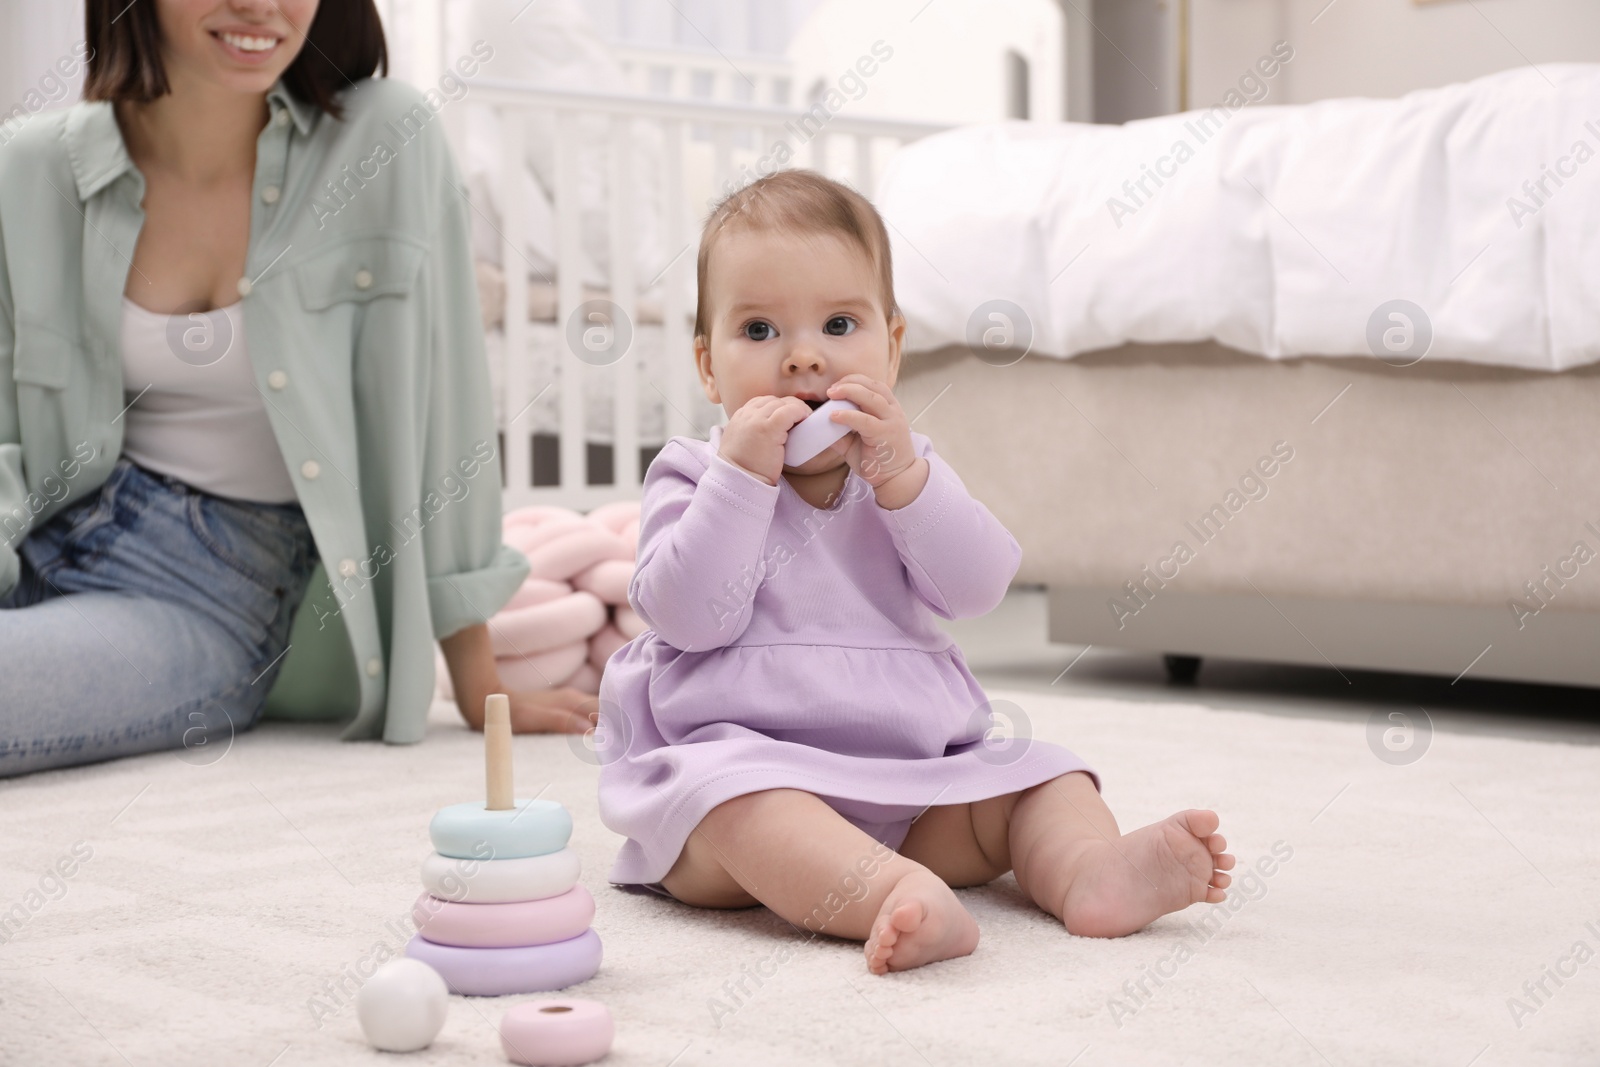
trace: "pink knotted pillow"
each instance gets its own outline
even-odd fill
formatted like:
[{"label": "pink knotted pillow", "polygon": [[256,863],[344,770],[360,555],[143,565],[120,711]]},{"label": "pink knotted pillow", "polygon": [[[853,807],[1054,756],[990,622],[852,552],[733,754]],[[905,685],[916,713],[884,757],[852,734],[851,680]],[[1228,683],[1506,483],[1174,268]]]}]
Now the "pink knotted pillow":
[{"label": "pink knotted pillow", "polygon": [[[603,667],[611,655],[646,628],[628,603],[627,594],[634,570],[641,506],[634,500],[603,505],[586,514],[556,506],[529,506],[510,511],[503,516],[503,541],[527,557],[531,573],[505,606],[489,620],[489,631],[502,684],[514,690],[537,690],[568,686],[597,695]],[[446,662],[438,652],[438,692],[443,698],[454,699]]]}]

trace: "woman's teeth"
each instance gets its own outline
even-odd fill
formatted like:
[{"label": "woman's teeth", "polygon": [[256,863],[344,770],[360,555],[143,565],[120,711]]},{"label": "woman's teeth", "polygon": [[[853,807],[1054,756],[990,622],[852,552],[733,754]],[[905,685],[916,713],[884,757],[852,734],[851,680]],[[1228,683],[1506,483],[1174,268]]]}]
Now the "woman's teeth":
[{"label": "woman's teeth", "polygon": [[278,43],[278,39],[274,37],[265,37],[247,36],[231,33],[220,33],[218,37],[233,47],[246,52],[264,52],[269,50]]}]

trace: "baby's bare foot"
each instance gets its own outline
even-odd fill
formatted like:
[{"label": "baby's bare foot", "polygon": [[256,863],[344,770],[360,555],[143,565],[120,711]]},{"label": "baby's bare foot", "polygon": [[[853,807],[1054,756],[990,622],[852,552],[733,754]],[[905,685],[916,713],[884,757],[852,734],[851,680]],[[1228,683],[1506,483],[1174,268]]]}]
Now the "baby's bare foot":
[{"label": "baby's bare foot", "polygon": [[904,875],[888,895],[872,925],[872,931],[864,946],[869,971],[875,974],[904,970],[939,960],[970,954],[979,942],[979,932],[976,922],[960,903],[948,885],[930,871],[919,869]]},{"label": "baby's bare foot", "polygon": [[1077,868],[1068,886],[1059,915],[1069,931],[1079,936],[1116,937],[1137,931],[1160,916],[1200,902],[1220,903],[1232,878],[1224,872],[1234,866],[1234,856],[1225,852],[1226,840],[1216,832],[1220,821],[1213,811],[1189,809],[1110,841],[1102,839],[1086,841],[1070,861]]}]

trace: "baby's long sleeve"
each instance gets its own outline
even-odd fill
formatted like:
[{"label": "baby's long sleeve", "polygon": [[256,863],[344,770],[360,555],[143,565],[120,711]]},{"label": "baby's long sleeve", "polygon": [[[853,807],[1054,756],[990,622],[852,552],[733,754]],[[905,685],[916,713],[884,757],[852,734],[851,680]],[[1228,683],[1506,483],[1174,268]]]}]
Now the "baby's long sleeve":
[{"label": "baby's long sleeve", "polygon": [[628,593],[630,605],[664,642],[685,651],[703,651],[728,645],[748,627],[754,595],[762,579],[762,552],[780,491],[714,453],[702,474],[699,460],[679,442],[673,440],[660,452],[648,469],[641,495],[641,522],[637,560]]},{"label": "baby's long sleeve", "polygon": [[934,452],[926,435],[914,434],[918,454],[929,462],[928,480],[915,500],[896,511],[876,508],[889,531],[916,593],[932,611],[947,619],[974,617],[992,611],[1002,600],[1021,563],[1022,549],[1014,537],[983,504],[971,496],[954,470]]}]

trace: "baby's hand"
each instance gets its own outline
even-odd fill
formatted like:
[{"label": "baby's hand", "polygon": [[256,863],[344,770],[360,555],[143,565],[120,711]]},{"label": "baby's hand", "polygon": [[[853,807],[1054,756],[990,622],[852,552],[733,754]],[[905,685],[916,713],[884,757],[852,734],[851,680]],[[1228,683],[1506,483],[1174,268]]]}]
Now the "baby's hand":
[{"label": "baby's hand", "polygon": [[876,489],[911,467],[917,459],[912,444],[908,418],[889,386],[861,373],[844,375],[830,387],[827,394],[829,398],[850,400],[860,407],[859,411],[837,410],[831,414],[832,421],[845,424],[856,433],[846,454],[846,461],[857,474]]},{"label": "baby's hand", "polygon": [[769,484],[775,486],[782,473],[785,445],[789,429],[810,415],[812,408],[801,398],[765,395],[752,398],[733,413],[723,431],[719,448],[719,455]]}]

